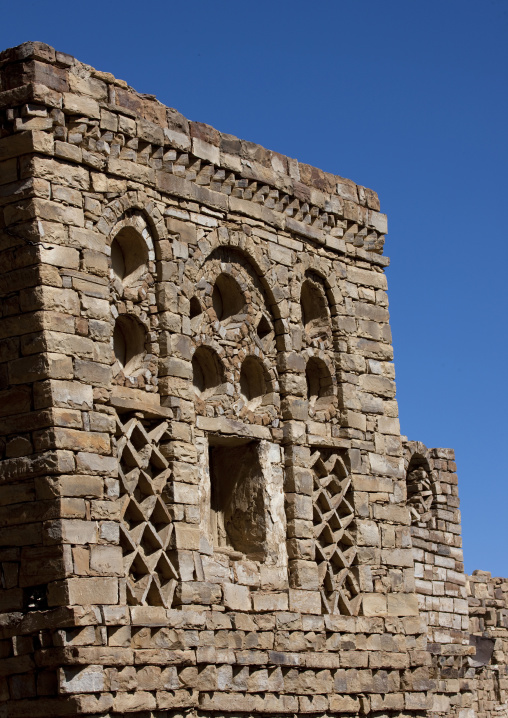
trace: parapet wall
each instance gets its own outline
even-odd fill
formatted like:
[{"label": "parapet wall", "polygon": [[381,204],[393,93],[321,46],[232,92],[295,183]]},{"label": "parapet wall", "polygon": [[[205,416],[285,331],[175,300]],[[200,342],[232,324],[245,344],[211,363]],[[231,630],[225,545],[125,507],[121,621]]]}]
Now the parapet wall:
[{"label": "parapet wall", "polygon": [[474,708],[494,713],[502,702],[488,693],[493,667],[482,669],[477,695],[471,677],[469,631],[453,451],[402,442],[398,420],[383,250],[386,221],[373,191],[196,123],[118,81],[40,43],[29,43],[0,54],[0,561],[3,579],[0,594],[0,712],[6,716],[164,716],[275,715],[472,716]]}]

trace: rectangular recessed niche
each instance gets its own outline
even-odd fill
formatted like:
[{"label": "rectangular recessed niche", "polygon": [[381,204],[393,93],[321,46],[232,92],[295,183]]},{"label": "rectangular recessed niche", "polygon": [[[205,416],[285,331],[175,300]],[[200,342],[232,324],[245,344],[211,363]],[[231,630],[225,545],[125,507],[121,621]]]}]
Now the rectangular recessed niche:
[{"label": "rectangular recessed niche", "polygon": [[210,488],[210,532],[215,550],[228,552],[239,552],[253,560],[262,561],[266,558],[266,532],[264,488],[264,477],[259,455],[260,443],[255,441],[228,443],[213,443],[213,438],[209,446]]}]

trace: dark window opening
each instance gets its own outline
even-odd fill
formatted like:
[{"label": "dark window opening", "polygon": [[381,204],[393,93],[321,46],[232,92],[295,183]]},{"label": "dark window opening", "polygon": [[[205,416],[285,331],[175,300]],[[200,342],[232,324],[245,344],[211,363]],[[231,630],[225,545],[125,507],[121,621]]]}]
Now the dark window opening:
[{"label": "dark window opening", "polygon": [[306,368],[306,376],[308,397],[310,406],[318,408],[330,404],[333,400],[334,389],[332,377],[324,361],[315,357],[311,357],[308,362]]},{"label": "dark window opening", "polygon": [[211,396],[224,381],[223,374],[223,368],[219,358],[214,350],[204,346],[201,346],[196,349],[192,359],[193,384],[196,394],[200,394],[206,397]]},{"label": "dark window opening", "polygon": [[264,560],[266,552],[266,531],[264,501],[264,478],[259,459],[259,446],[256,441],[234,446],[230,445],[210,445],[209,450],[209,459],[211,491],[210,527],[215,549],[239,552],[254,560]]},{"label": "dark window opening", "polygon": [[197,297],[192,297],[190,301],[190,319],[192,319],[197,316],[199,316],[202,312],[202,308],[200,303]]},{"label": "dark window opening", "polygon": [[252,355],[246,357],[242,364],[240,378],[240,387],[241,393],[245,400],[249,402],[255,399],[261,399],[267,390],[265,376],[265,369],[260,359]]},{"label": "dark window opening", "polygon": [[217,277],[212,294],[212,304],[218,320],[222,321],[242,312],[245,306],[245,298],[238,284],[230,275],[225,274],[221,274]]},{"label": "dark window opening", "polygon": [[257,334],[260,339],[263,339],[270,334],[272,330],[270,325],[267,319],[263,316],[260,320],[257,329]]},{"label": "dark window opening", "polygon": [[119,279],[125,284],[130,284],[138,279],[143,274],[147,271],[148,259],[148,247],[142,236],[133,227],[124,227],[118,233],[113,240],[111,247],[111,260],[113,270]]},{"label": "dark window opening", "polygon": [[302,320],[306,333],[310,338],[314,338],[326,335],[330,328],[330,321],[328,308],[326,298],[319,284],[310,279],[306,279],[302,285],[301,294],[301,302]]},{"label": "dark window opening", "polygon": [[146,330],[139,320],[132,316],[121,314],[116,320],[113,337],[113,346],[115,357],[126,375],[132,375],[142,369],[142,365],[145,354]]}]

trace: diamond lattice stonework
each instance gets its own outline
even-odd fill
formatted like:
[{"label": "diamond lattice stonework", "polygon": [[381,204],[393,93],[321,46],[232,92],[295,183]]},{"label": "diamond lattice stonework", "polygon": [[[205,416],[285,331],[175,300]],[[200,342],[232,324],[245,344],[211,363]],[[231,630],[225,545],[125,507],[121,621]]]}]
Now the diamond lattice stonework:
[{"label": "diamond lattice stonework", "polygon": [[358,615],[361,601],[359,582],[353,565],[357,554],[353,532],[354,522],[354,511],[351,494],[351,479],[341,458],[336,454],[331,454],[326,460],[319,451],[311,457],[314,477],[313,505],[314,536],[323,608],[325,613],[338,613],[346,615]]},{"label": "diamond lattice stonework", "polygon": [[147,425],[138,418],[132,417],[123,424],[118,419],[116,447],[119,465],[121,516],[121,538],[127,587],[127,602],[131,605],[159,605],[167,608],[171,606],[177,578],[177,572],[168,555],[168,549],[173,528],[172,520],[162,496],[162,492],[171,474],[167,461],[158,448],[168,426],[167,422],[157,422]]}]

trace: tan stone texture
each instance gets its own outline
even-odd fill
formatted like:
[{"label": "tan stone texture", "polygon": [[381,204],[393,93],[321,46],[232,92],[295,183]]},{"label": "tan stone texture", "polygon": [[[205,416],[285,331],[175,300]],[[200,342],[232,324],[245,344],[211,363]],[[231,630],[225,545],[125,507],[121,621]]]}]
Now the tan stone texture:
[{"label": "tan stone texture", "polygon": [[0,53],[0,714],[7,716],[129,715],[144,718],[334,715],[500,717],[507,715],[507,579],[464,575],[456,468],[452,449],[430,449],[399,434],[383,248],[387,225],[374,191],[193,121],[119,81],[41,43],[28,43]]}]

